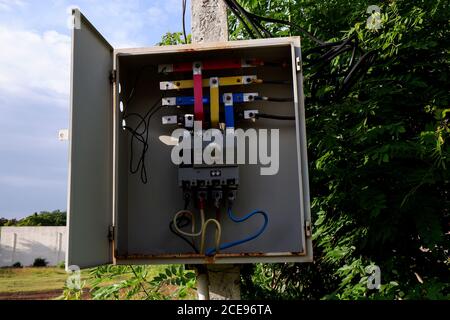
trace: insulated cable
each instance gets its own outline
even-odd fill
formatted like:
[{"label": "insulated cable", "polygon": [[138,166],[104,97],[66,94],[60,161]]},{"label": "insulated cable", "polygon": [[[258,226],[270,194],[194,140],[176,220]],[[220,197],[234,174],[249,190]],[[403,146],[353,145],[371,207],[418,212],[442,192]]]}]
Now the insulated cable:
[{"label": "insulated cable", "polygon": [[222,232],[221,228],[221,224],[215,219],[208,219],[205,223],[202,229],[201,241],[200,252],[201,254],[205,254],[205,249],[206,231],[209,224],[211,223],[215,224],[216,228],[215,239],[215,252],[218,253],[220,249],[221,232]]},{"label": "insulated cable", "polygon": [[[228,216],[233,222],[240,223],[245,221],[257,214],[261,214],[264,219],[264,223],[260,230],[255,234],[241,240],[230,242],[220,245],[219,250],[224,250],[236,246],[240,245],[253,240],[257,238],[266,230],[269,220],[267,213],[261,210],[256,210],[241,218],[237,217],[233,215],[231,205],[228,209]],[[217,253],[217,248],[211,248],[206,251],[205,255],[209,256]]]},{"label": "insulated cable", "polygon": [[254,117],[257,119],[260,118],[270,119],[277,120],[295,120],[295,116],[294,116],[274,115],[262,113],[255,113]]},{"label": "insulated cable", "polygon": [[[179,235],[190,237],[196,237],[201,236],[201,246],[200,253],[204,253],[205,247],[204,249],[205,244],[206,230],[209,224],[214,223],[216,226],[215,243],[216,241],[216,250],[220,250],[219,249],[221,234],[221,227],[220,222],[215,219],[209,219],[205,221],[205,214],[204,209],[202,204],[200,207],[200,214],[201,220],[200,227],[200,231],[195,232],[195,225],[194,214],[190,211],[186,210],[182,210],[176,213],[171,224],[171,225]],[[191,233],[186,232],[181,229],[180,221],[179,220],[180,216],[185,214],[189,214],[192,219],[192,229]]]},{"label": "insulated cable", "polygon": [[256,96],[255,95],[254,100],[259,101],[279,102],[292,102],[295,101],[291,98],[280,98],[272,97],[260,96]]},{"label": "insulated cable", "polygon": [[[142,116],[136,113],[128,113],[128,106],[124,111],[122,118],[123,122],[123,129],[126,130],[132,134],[130,145],[130,172],[134,174],[140,171],[140,176],[142,183],[146,184],[148,182],[146,165],[145,162],[147,152],[149,148],[149,125],[150,121],[154,114],[162,108],[162,104],[158,106],[161,98],[159,98],[149,109],[146,114]],[[134,144],[136,140],[141,144],[142,144],[142,148],[137,165],[134,165]],[[136,117],[140,120],[134,128],[127,126],[126,121],[129,117]],[[139,129],[143,126],[143,129]]]},{"label": "insulated cable", "polygon": [[[195,245],[195,242],[190,240],[184,236],[175,231],[173,226],[175,222],[171,221],[169,225],[169,228],[172,233],[177,236],[184,241],[189,244],[194,251],[194,252],[198,254],[200,252],[199,251]],[[183,224],[183,220],[179,221],[178,227],[181,228],[183,228],[193,222],[188,219],[189,218],[184,217],[182,217],[182,219],[184,218],[184,222]]]},{"label": "insulated cable", "polygon": [[[230,9],[233,13],[243,24],[246,29],[250,29],[248,25],[244,22],[242,17],[239,14],[240,12],[255,29],[262,38],[261,33],[255,25],[261,21],[265,21],[280,24],[287,25],[296,29],[307,35],[310,39],[317,43],[321,45],[326,42],[320,40],[313,35],[305,29],[291,22],[257,15],[246,10],[235,0],[225,0],[225,2]],[[253,34],[252,38],[254,38],[254,34],[251,32],[248,33],[251,35]],[[260,24],[258,25],[262,28]]]},{"label": "insulated cable", "polygon": [[186,33],[186,4],[187,0],[182,0],[182,22],[183,32],[184,40],[185,44],[188,44],[188,41]]},{"label": "insulated cable", "polygon": [[[362,77],[375,60],[375,56],[371,53],[369,58],[366,57],[367,53],[359,46],[359,41],[355,35],[341,41],[333,42],[326,42],[319,39],[305,29],[296,24],[289,21],[261,16],[250,12],[246,10],[235,0],[225,0],[225,2],[232,12],[244,26],[251,38],[262,37],[271,37],[270,32],[262,26],[262,21],[278,24],[286,25],[299,31],[307,36],[318,45],[304,53],[304,57],[305,67],[311,68],[312,96],[312,100],[324,101],[329,100],[338,99],[348,92],[358,79]],[[331,69],[333,60],[348,52],[351,52],[346,69],[343,76],[340,72],[328,73],[321,72],[325,67]],[[331,93],[318,97],[319,90],[317,88],[319,84],[323,86],[330,86],[334,87]],[[319,57],[313,59],[308,56],[319,53]],[[257,33],[256,37],[252,29]],[[338,67],[342,67],[342,62]]]},{"label": "insulated cable", "polygon": [[[182,210],[176,213],[173,219],[173,225],[176,231],[177,232],[182,235],[189,237],[196,237],[201,236],[205,222],[205,216],[204,209],[200,208],[200,231],[196,232],[195,233],[195,229],[194,214],[190,211],[186,210]],[[192,219],[192,232],[190,233],[185,232],[181,230],[178,226],[178,218],[182,215],[187,214],[191,215]]]}]

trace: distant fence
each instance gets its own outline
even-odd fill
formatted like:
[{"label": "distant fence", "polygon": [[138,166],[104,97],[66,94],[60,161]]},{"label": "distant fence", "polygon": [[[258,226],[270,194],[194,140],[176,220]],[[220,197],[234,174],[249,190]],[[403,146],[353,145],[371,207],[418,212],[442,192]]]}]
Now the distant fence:
[{"label": "distant fence", "polygon": [[36,258],[43,258],[47,260],[50,266],[54,266],[65,259],[67,230],[65,226],[61,227],[0,227],[0,267],[11,266],[19,261],[23,266],[31,266]]}]

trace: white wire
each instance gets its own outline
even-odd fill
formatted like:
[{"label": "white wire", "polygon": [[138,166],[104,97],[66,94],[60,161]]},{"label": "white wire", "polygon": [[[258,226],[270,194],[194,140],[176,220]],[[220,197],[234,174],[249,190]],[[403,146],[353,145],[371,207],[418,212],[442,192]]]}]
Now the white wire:
[{"label": "white wire", "polygon": [[[196,237],[201,236],[201,244],[200,253],[204,254],[205,248],[206,230],[209,224],[213,223],[216,227],[215,240],[216,250],[216,254],[219,250],[222,230],[221,229],[221,225],[219,221],[215,219],[209,219],[205,222],[205,214],[204,209],[200,209],[200,220],[201,218],[200,227],[200,231],[195,233],[195,223],[194,214],[190,211],[186,210],[182,210],[176,213],[173,219],[173,225],[175,229],[179,234],[189,237]],[[181,230],[178,226],[178,218],[185,214],[189,214],[192,218],[192,234]]]},{"label": "white wire", "polygon": [[190,211],[186,210],[182,210],[176,213],[173,219],[173,222],[175,230],[180,234],[189,237],[196,237],[201,235],[203,231],[203,227],[205,223],[205,216],[204,211],[202,208],[200,211],[201,224],[200,225],[200,231],[195,233],[194,228],[195,228],[194,223],[194,219],[192,219],[192,233],[188,233],[183,231],[179,229],[177,222],[178,218],[183,214],[187,213],[194,217],[194,214]]}]

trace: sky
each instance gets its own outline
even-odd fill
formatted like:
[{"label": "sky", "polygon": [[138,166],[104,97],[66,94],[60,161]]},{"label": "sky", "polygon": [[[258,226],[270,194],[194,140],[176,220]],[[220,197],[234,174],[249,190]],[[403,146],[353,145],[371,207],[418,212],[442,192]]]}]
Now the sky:
[{"label": "sky", "polygon": [[[70,55],[71,31],[68,27],[70,7],[78,7],[91,22],[115,48],[152,46],[156,44],[166,32],[181,31],[181,0],[71,0],[0,0],[0,217],[11,218],[22,218],[35,212],[67,209],[68,141],[62,142],[58,140],[58,130],[69,127]],[[190,14],[188,10],[187,15],[187,30],[190,31]]]}]

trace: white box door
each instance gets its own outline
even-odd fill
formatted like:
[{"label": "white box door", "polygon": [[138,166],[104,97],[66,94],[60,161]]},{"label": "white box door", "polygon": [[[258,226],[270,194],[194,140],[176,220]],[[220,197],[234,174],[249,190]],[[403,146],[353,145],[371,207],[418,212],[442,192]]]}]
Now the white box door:
[{"label": "white box door", "polygon": [[72,37],[72,50],[70,130],[68,203],[68,230],[67,265],[77,265],[82,268],[104,264],[112,262],[112,249],[108,234],[109,229],[112,224],[113,211],[112,197],[113,175],[113,96],[110,75],[113,68],[113,48],[78,10],[74,10],[73,14],[75,21]]}]

